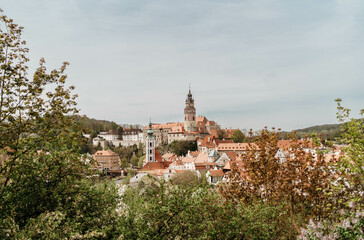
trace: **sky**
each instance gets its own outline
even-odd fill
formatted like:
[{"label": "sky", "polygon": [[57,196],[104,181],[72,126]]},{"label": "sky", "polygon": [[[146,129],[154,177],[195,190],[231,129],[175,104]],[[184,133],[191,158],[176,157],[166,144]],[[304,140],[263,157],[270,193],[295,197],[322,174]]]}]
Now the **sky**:
[{"label": "sky", "polygon": [[197,113],[215,121],[224,128],[259,129],[265,126],[292,130],[320,124],[337,123],[335,98],[342,98],[344,106],[351,108],[353,117],[359,117],[359,110],[364,107],[364,2],[360,0],[198,0],[45,0],[0,0],[0,7],[6,15],[25,28],[22,36],[30,50],[30,75],[34,72],[41,57],[45,57],[47,69],[59,68],[64,60],[70,63],[67,72],[69,85],[76,85],[75,93],[79,95],[77,100],[80,113],[96,119],[109,120],[121,124],[147,124],[150,118],[157,123],[184,121],[183,110],[190,83]]}]

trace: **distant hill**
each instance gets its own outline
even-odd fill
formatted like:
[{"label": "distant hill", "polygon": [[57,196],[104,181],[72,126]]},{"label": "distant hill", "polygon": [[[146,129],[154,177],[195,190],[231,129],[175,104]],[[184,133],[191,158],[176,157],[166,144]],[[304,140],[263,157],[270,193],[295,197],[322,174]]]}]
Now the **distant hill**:
[{"label": "distant hill", "polygon": [[300,138],[308,135],[309,136],[313,133],[317,134],[318,136],[319,134],[321,135],[323,139],[332,140],[336,140],[334,139],[340,136],[340,130],[341,124],[325,124],[323,125],[318,125],[301,129],[294,130],[291,132],[295,131],[298,138]]},{"label": "distant hill", "polygon": [[100,132],[106,132],[112,129],[116,130],[118,127],[122,127],[121,126],[112,121],[102,120],[98,120],[93,118],[89,118],[86,116],[77,116],[77,118],[76,122],[81,125],[82,130],[86,133],[95,132],[99,133]]},{"label": "distant hill", "polygon": [[133,128],[142,129],[143,127],[142,125],[136,124],[118,124],[113,121],[103,120],[99,120],[85,116],[77,116],[77,123],[81,125],[81,127],[85,133],[89,133],[94,132],[98,133],[101,132],[106,132],[110,130],[116,130],[120,127],[125,128]]}]

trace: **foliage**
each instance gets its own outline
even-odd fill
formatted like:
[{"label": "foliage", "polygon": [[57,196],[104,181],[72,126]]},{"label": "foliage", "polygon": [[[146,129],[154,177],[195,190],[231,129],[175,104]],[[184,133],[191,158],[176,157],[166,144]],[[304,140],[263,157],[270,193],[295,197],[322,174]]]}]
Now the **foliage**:
[{"label": "foliage", "polygon": [[232,137],[231,137],[235,144],[236,143],[241,143],[245,140],[245,136],[241,130],[237,130],[232,133]]},{"label": "foliage", "polygon": [[249,149],[246,153],[242,155],[242,160],[232,164],[232,170],[228,175],[228,182],[219,186],[220,191],[226,199],[237,202],[241,201],[247,204],[251,203],[257,200],[264,201],[273,206],[286,201],[290,210],[289,215],[298,232],[301,217],[302,219],[308,219],[312,217],[319,218],[325,217],[332,213],[333,204],[339,204],[336,197],[327,197],[332,195],[331,182],[335,179],[329,166],[319,154],[316,158],[311,152],[305,150],[309,145],[314,145],[314,141],[299,141],[292,135],[290,147],[283,158],[276,155],[279,148],[277,144],[280,133],[275,131],[268,131],[266,128],[262,130],[260,135],[255,137],[255,142],[249,145]]},{"label": "foliage", "polygon": [[196,151],[197,149],[197,145],[196,141],[190,141],[183,140],[179,141],[174,141],[170,143],[167,147],[167,149],[171,152],[172,152],[178,156],[185,156],[188,152],[189,151]]},{"label": "foliage", "polygon": [[103,132],[107,132],[111,130],[118,130],[119,128],[122,129],[122,127],[112,121],[102,120],[97,120],[93,118],[89,118],[86,116],[76,116],[76,122],[80,125],[83,132],[88,133],[94,133],[92,132],[98,133]]},{"label": "foliage", "polygon": [[[340,140],[342,143],[347,145],[342,149],[342,154],[340,158],[339,166],[341,171],[345,174],[345,177],[349,184],[352,191],[352,196],[353,200],[358,202],[363,207],[364,179],[364,119],[350,119],[350,109],[346,108],[341,105],[342,99],[336,99],[338,112],[337,115],[338,120],[343,123],[341,129],[341,133],[342,137]],[[364,113],[364,109],[360,113],[362,116]]]},{"label": "foliage", "polygon": [[126,191],[123,197],[123,205],[121,213],[121,231],[123,239],[246,239],[275,239],[288,237],[292,238],[294,235],[290,233],[290,229],[286,227],[287,221],[286,219],[279,220],[279,212],[284,210],[279,207],[271,207],[263,203],[258,203],[254,205],[236,205],[224,201],[216,191],[203,187],[191,185],[171,185],[148,178],[149,184],[142,184],[137,188],[131,188]]},{"label": "foliage", "polygon": [[310,222],[306,227],[301,230],[301,235],[297,238],[302,240],[327,239],[345,239],[349,240],[362,239],[364,238],[364,211],[357,211],[353,216],[349,216],[343,220],[338,223],[334,224],[327,221],[315,222],[311,219]]},{"label": "foliage", "polygon": [[183,186],[190,185],[198,185],[201,181],[198,177],[196,173],[192,171],[184,171],[180,173],[178,173],[171,178],[170,180],[172,184],[179,185],[185,185]]},{"label": "foliage", "polygon": [[140,170],[143,166],[143,160],[147,157],[144,155],[140,157],[138,161],[138,165],[137,165]]},{"label": "foliage", "polygon": [[64,63],[61,67],[48,73],[43,59],[30,80],[27,75],[28,50],[21,38],[22,28],[16,24],[10,19],[2,14],[0,22],[0,116],[0,154],[7,157],[0,166],[0,239],[23,239],[38,238],[43,239],[77,238],[86,238],[86,235],[93,233],[102,235],[107,238],[114,234],[114,217],[109,212],[117,206],[116,190],[108,185],[100,185],[84,178],[93,174],[86,163],[85,156],[80,155],[81,147],[84,143],[80,127],[75,121],[74,115],[78,112],[75,100],[77,96],[72,94],[73,86],[66,87],[66,77],[65,71],[68,63]]},{"label": "foliage", "polygon": [[223,139],[227,138],[228,134],[227,133],[223,128],[222,130],[219,126],[219,128],[217,128],[217,138],[219,139]]},{"label": "foliage", "polygon": [[306,136],[308,136],[312,134],[320,135],[324,140],[330,140],[332,141],[339,137],[340,137],[340,132],[341,124],[324,124],[326,125],[321,125],[309,127],[307,128],[294,130],[298,138],[302,138]]}]

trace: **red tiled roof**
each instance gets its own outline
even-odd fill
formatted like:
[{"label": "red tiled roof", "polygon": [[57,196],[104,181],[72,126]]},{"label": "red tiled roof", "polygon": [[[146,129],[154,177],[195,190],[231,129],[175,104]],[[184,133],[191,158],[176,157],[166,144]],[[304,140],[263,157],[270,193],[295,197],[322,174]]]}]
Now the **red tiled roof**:
[{"label": "red tiled roof", "polygon": [[158,150],[156,148],[155,151],[155,160],[158,162],[162,162],[163,160]]},{"label": "red tiled roof", "polygon": [[101,150],[99,151],[98,151],[93,155],[96,156],[116,156],[114,155],[118,156],[119,155],[114,152],[110,150],[103,151]]},{"label": "red tiled roof", "polygon": [[140,171],[149,171],[159,169],[164,169],[168,168],[171,163],[172,162],[168,162],[164,161],[166,162],[150,162],[146,163]]},{"label": "red tiled roof", "polygon": [[194,162],[196,158],[184,157],[182,158],[182,162],[187,163]]},{"label": "red tiled roof", "polygon": [[229,158],[229,159],[233,161],[236,160],[236,159],[238,156],[236,152],[232,151],[227,151],[226,154]]},{"label": "red tiled roof", "polygon": [[200,152],[198,151],[190,151],[189,154],[194,157],[197,157]]},{"label": "red tiled roof", "polygon": [[[289,150],[294,143],[290,140],[280,140],[277,142],[277,146],[283,150]],[[301,140],[297,140],[297,143],[300,144],[304,144],[305,142]],[[312,147],[313,145],[311,141],[308,142],[308,147]]]},{"label": "red tiled roof", "polygon": [[220,177],[224,176],[224,172],[221,170],[209,170],[210,175],[214,177]]},{"label": "red tiled roof", "polygon": [[256,145],[257,144],[251,143],[222,143],[218,145],[218,151],[247,151],[253,149],[255,149]]},{"label": "red tiled roof", "polygon": [[204,153],[200,152],[196,158],[195,163],[198,163],[207,162],[208,158],[208,154],[206,153]]}]

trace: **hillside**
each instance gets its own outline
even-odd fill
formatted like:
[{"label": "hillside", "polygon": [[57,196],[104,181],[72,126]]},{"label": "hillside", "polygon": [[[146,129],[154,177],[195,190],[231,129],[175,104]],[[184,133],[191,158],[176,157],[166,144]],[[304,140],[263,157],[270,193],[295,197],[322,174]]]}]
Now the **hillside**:
[{"label": "hillside", "polygon": [[335,140],[335,138],[339,137],[341,124],[326,124],[322,125],[318,125],[305,128],[301,129],[293,130],[292,133],[294,130],[299,138],[303,137],[307,135],[311,135],[313,133],[317,134],[322,136],[323,139],[331,140]]}]

